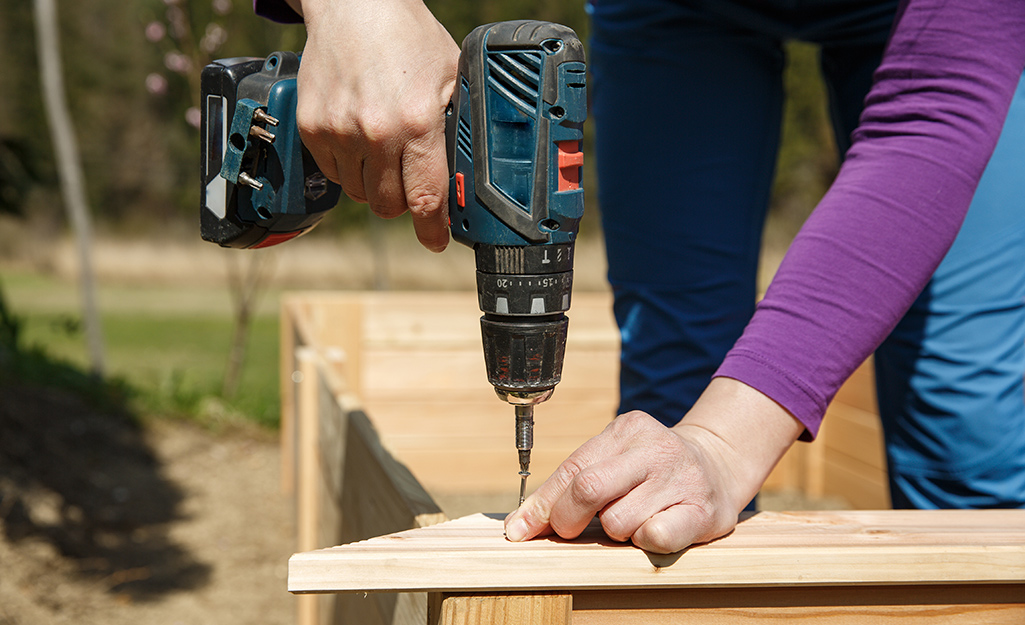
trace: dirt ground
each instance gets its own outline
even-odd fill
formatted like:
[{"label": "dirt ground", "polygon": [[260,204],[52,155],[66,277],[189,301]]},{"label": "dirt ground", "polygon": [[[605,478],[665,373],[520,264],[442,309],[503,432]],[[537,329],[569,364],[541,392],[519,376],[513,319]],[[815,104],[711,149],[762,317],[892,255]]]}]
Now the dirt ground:
[{"label": "dirt ground", "polygon": [[244,426],[215,433],[185,422],[153,421],[141,426],[127,415],[98,411],[77,398],[30,388],[14,388],[0,384],[0,550],[0,625],[71,624],[273,624],[294,622],[294,599],[285,591],[287,559],[293,549],[294,527],[290,502],[279,493],[278,451],[273,436]]}]

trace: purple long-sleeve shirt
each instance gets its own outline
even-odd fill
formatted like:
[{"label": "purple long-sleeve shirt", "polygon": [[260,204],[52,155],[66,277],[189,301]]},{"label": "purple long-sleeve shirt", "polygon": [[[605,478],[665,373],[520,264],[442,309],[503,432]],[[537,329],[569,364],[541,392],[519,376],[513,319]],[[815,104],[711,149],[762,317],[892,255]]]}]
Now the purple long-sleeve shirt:
[{"label": "purple long-sleeve shirt", "polygon": [[956,237],[980,178],[998,138],[1013,93],[1025,64],[1025,3],[1020,0],[910,0],[903,3],[851,147],[835,182],[795,239],[752,320],[715,375],[738,379],[774,399],[804,424],[811,435],[816,434],[826,407],[843,382],[889,333],[916,298]]},{"label": "purple long-sleeve shirt", "polygon": [[[1013,93],[1025,65],[1025,0],[904,0],[898,13],[891,39],[839,175],[794,242],[744,334],[729,353],[715,375],[737,379],[774,399],[805,425],[810,436],[816,435],[826,407],[842,383],[890,332],[920,292],[954,240],[999,134]],[[257,13],[278,21],[301,21],[283,0],[253,0]]]}]

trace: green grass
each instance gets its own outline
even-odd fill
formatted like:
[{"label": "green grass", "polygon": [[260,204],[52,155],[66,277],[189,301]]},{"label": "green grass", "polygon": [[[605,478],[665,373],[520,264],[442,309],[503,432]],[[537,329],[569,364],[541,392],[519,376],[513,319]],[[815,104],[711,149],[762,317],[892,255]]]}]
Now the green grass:
[{"label": "green grass", "polygon": [[[149,415],[186,416],[211,423],[239,416],[272,428],[278,424],[278,318],[274,312],[262,312],[253,319],[239,390],[233,399],[220,397],[233,327],[226,294],[215,289],[205,294],[189,288],[150,286],[130,289],[131,297],[118,297],[118,290],[127,287],[105,287],[99,292],[105,345],[105,377],[122,382],[130,391],[135,409]],[[10,309],[22,322],[20,345],[24,348],[37,348],[51,358],[85,369],[89,362],[74,287],[45,276],[29,274],[0,275],[0,281]]]}]

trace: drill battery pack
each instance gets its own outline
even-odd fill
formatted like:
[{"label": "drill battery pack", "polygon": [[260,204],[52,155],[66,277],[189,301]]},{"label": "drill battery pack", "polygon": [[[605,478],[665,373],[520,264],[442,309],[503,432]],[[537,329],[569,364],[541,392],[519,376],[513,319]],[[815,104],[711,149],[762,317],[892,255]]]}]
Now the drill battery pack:
[{"label": "drill battery pack", "polygon": [[295,114],[297,100],[296,81],[300,60],[296,53],[277,52],[264,59],[247,57],[218,60],[206,66],[201,75],[202,92],[200,222],[202,238],[225,247],[244,248],[262,248],[284,242],[312,229],[338,201],[342,189],[325,177],[300,139]]}]

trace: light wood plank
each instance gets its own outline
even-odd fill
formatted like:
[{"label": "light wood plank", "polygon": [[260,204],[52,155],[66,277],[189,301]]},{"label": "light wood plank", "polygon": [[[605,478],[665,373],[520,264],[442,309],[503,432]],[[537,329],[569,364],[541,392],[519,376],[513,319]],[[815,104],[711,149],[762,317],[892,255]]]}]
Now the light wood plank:
[{"label": "light wood plank", "polygon": [[873,510],[886,509],[890,507],[888,480],[886,473],[875,468],[854,461],[839,454],[825,455],[821,471],[823,475],[823,496],[842,496],[854,509]]},{"label": "light wood plank", "polygon": [[295,384],[293,379],[296,369],[295,350],[297,343],[294,322],[296,314],[295,307],[290,298],[284,297],[280,306],[279,335],[280,448],[280,472],[281,476],[280,487],[283,495],[294,495],[296,483],[295,458],[296,439],[295,402]]},{"label": "light wood plank", "polygon": [[1025,622],[1022,585],[998,585],[971,584],[966,585],[910,586],[855,586],[683,589],[588,591],[574,592],[573,625],[725,625],[752,625],[770,623],[796,623],[800,625],[850,625],[867,624],[938,625],[943,624],[1002,625]]},{"label": "light wood plank", "polygon": [[886,472],[886,462],[882,430],[878,415],[844,404],[834,404],[829,410],[829,437],[823,442],[829,448],[827,453],[837,453],[845,455],[878,471]]},{"label": "light wood plank", "polygon": [[873,359],[869,358],[848,379],[835,396],[834,403],[841,403],[867,412],[878,413],[878,408],[875,387]]},{"label": "light wood plank", "polygon": [[298,549],[308,550],[320,547],[317,530],[319,511],[318,493],[319,483],[319,442],[318,438],[319,426],[319,388],[315,355],[308,347],[297,351],[298,370],[304,380],[298,391],[298,425],[297,436],[298,458],[297,523]]},{"label": "light wood plank", "polygon": [[567,625],[571,622],[572,596],[568,594],[512,594],[468,595],[435,593],[429,598],[428,625],[516,625],[520,624],[541,625]]},{"label": "light wood plank", "polygon": [[[487,380],[482,349],[479,336],[477,343],[462,350],[456,346],[434,347],[422,344],[416,347],[368,347],[364,362],[366,378],[361,388],[367,394],[401,391],[411,388],[424,389],[439,395],[449,389],[462,389],[487,386]],[[576,388],[600,390],[617,388],[618,383],[618,355],[611,351],[574,351],[568,345],[563,370],[563,382]]]},{"label": "light wood plank", "polygon": [[[296,512],[297,544],[299,550],[315,549],[320,546],[318,539],[318,523],[320,508],[318,495],[320,488],[318,469],[318,392],[316,358],[311,348],[300,348],[295,351],[297,369],[307,382],[299,387],[297,394],[296,418],[297,466]],[[314,597],[300,597],[296,606],[297,624],[302,625],[319,625],[319,601]]]},{"label": "light wood plank", "polygon": [[759,513],[743,521],[725,538],[669,556],[652,555],[630,545],[612,542],[594,522],[580,538],[571,541],[549,538],[517,543],[505,541],[501,516],[474,515],[428,528],[403,532],[350,545],[293,555],[289,565],[289,590],[294,592],[327,591],[419,590],[456,592],[565,589],[705,587],[749,585],[776,586],[796,585],[1018,583],[1025,583],[1025,511],[859,511],[792,513]]},{"label": "light wood plank", "polygon": [[[396,451],[420,482],[429,492],[455,494],[483,493],[519,490],[518,459],[511,443],[456,453],[447,449],[445,442],[439,442],[439,448],[432,450],[401,449]],[[531,476],[528,481],[528,493],[541,484],[576,447],[572,446],[553,447],[541,439],[535,439],[535,445],[531,460]],[[511,500],[509,506],[514,506],[516,502]]]}]

